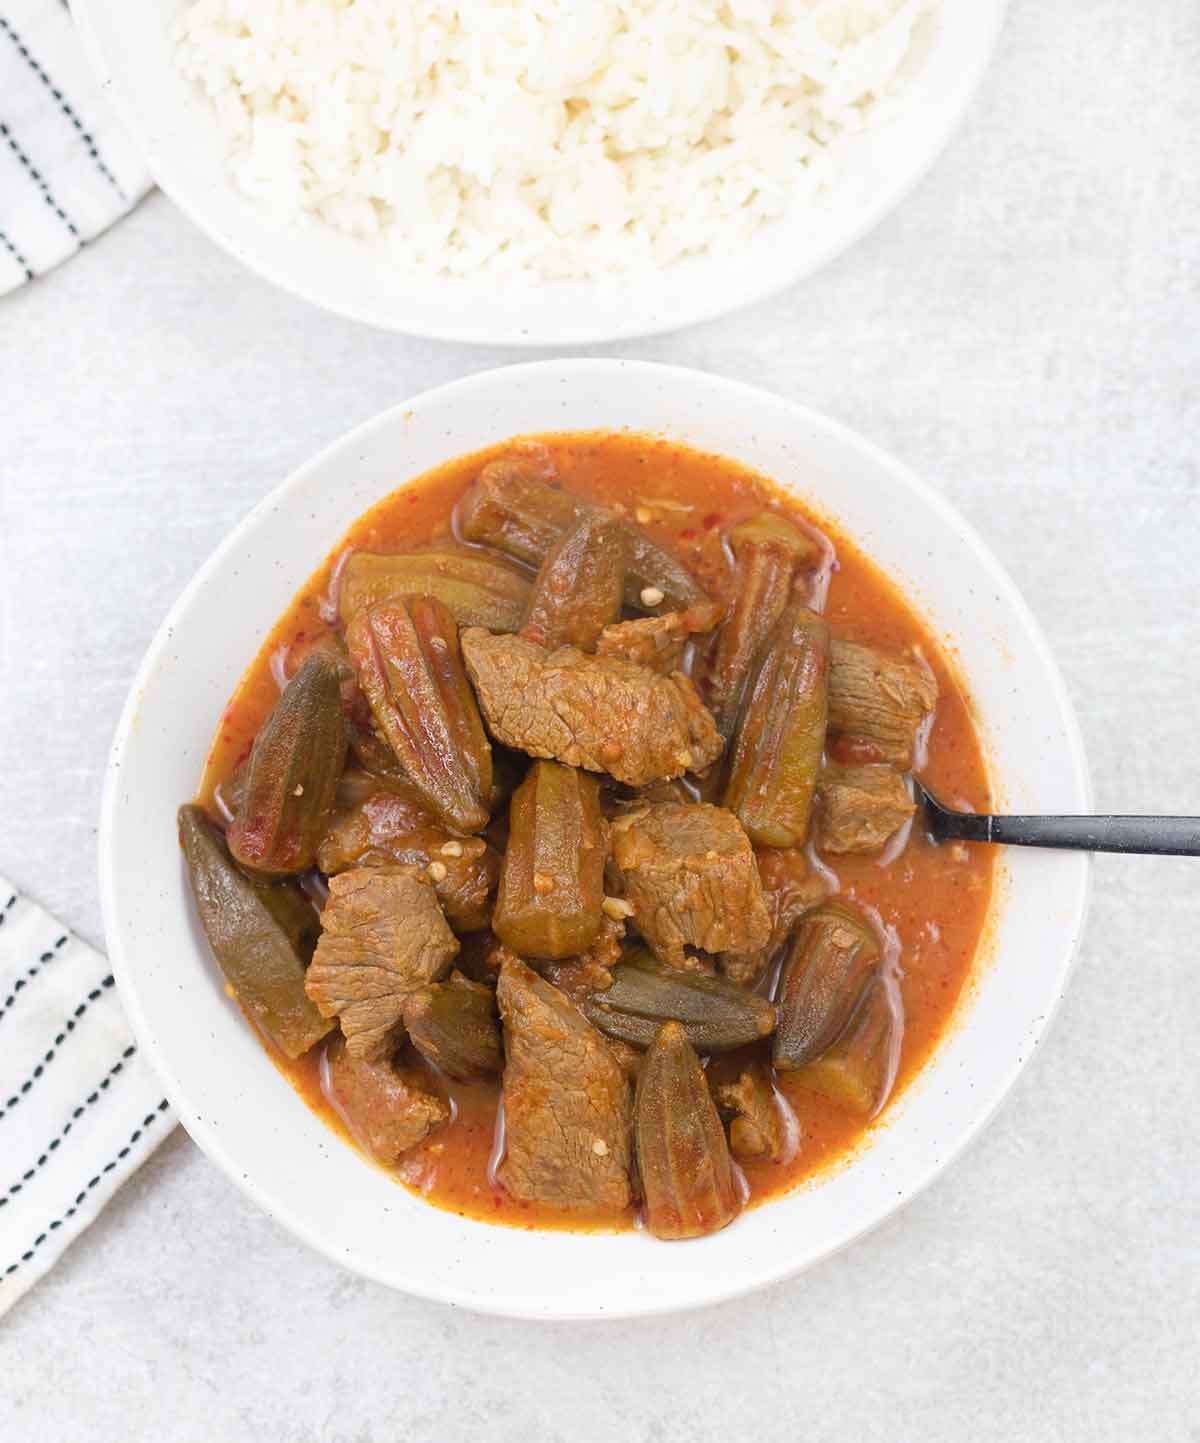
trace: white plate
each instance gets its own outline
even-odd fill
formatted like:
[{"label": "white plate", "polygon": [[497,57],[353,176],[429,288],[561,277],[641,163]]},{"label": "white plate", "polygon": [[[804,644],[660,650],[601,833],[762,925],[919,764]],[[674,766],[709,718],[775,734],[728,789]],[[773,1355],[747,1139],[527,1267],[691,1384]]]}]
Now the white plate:
[{"label": "white plate", "polygon": [[257,1203],[302,1238],[345,1266],[405,1291],[485,1311],[548,1318],[621,1316],[692,1307],[747,1291],[811,1265],[877,1224],[928,1183],[986,1121],[1030,1056],[1059,997],[1083,924],[1090,869],[1084,854],[1015,851],[1005,858],[993,953],[962,1021],[851,1167],[747,1214],[716,1237],[668,1245],[638,1233],[602,1236],[525,1232],[460,1219],[423,1203],[361,1158],[315,1117],[279,1074],[229,998],[194,919],[176,840],[175,806],[193,794],[221,710],[270,626],[354,519],[397,485],[451,458],[522,432],[627,427],[658,432],[734,458],[782,482],[841,525],[890,573],[957,653],[979,709],[998,789],[1020,811],[1087,812],[1090,788],[1077,724],[1046,642],[1007,576],[962,519],[902,465],[841,426],[778,397],[695,371],[616,361],[553,361],[488,372],[416,397],[348,434],[286,481],[241,523],[190,584],[149,648],[119,725],[106,782],[100,842],[100,872],[109,954],[136,1033],[193,1138]]},{"label": "white plate", "polygon": [[767,297],[818,269],[877,224],[925,173],[947,142],[989,60],[1007,0],[947,0],[936,42],[909,89],[896,119],[865,134],[828,201],[762,231],[749,248],[728,258],[698,259],[664,271],[612,281],[545,284],[537,288],[446,280],[404,280],[389,263],[347,237],[318,225],[287,227],[238,192],[228,179],[213,116],[173,67],[169,29],[185,0],[70,0],[92,58],[161,188],[216,242],[271,282],[330,311],[389,330],[480,344],[568,346],[667,331],[717,316]]}]

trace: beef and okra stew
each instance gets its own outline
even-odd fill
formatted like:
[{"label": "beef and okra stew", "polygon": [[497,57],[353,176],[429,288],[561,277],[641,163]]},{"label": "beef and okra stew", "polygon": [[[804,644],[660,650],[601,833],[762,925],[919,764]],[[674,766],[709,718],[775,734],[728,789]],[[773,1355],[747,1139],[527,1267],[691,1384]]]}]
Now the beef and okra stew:
[{"label": "beef and okra stew", "polygon": [[938,793],[974,810],[989,803],[986,771],[967,701],[941,648],[890,583],[855,547],[770,483],[729,461],[644,435],[567,435],[525,439],[457,461],[399,489],[358,521],[277,625],[223,715],[197,801],[180,810],[180,835],[199,915],[230,993],[309,1104],[376,1162],[437,1206],[522,1226],[644,1227],[664,1240],[704,1235],[847,1153],[929,1054],[947,1024],[981,941],[993,882],[987,849],[935,848],[915,826],[908,774],[918,768]]}]

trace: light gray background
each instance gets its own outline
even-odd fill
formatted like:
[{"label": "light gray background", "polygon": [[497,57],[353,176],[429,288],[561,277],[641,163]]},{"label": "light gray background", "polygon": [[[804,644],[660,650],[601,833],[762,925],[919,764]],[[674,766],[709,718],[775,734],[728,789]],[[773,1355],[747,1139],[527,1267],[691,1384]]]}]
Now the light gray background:
[{"label": "light gray background", "polygon": [[[540,1326],[478,1318],[410,1300],[344,1274],[266,1221],[179,1131],[0,1329],[0,1436],[6,1440],[442,1440],[771,1440],[1171,1440],[1200,1438],[1197,1088],[1199,862],[1101,859],[1084,954],[1054,1030],[985,1137],[915,1204],[849,1253],[754,1298],[676,1319],[598,1326]],[[828,411],[903,457],[955,501],[1005,561],[1051,637],[1081,716],[1101,810],[1200,811],[1200,605],[1200,7],[1195,0],[1018,0],[983,91],[935,172],[888,222],[820,276],[749,312],[681,334],[619,348],[621,354],[694,365],[769,387]],[[74,262],[0,305],[0,868],[90,939],[102,940],[93,862],[101,770],[125,690],[159,619],[203,558],[263,492],[338,433],[415,390],[519,357],[381,335],[309,310],[243,272],[157,195]]]}]

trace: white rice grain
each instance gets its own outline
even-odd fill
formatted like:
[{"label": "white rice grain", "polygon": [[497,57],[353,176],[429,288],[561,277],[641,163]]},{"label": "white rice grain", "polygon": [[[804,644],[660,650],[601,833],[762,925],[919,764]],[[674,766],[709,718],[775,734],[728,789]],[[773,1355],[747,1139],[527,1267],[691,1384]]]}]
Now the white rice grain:
[{"label": "white rice grain", "polygon": [[283,215],[306,215],[386,249],[399,267],[463,275],[491,273],[519,279],[583,277],[669,265],[688,254],[735,251],[762,225],[811,200],[837,177],[841,150],[897,94],[917,23],[940,7],[936,0],[456,0],[193,0],[178,22],[176,64],[210,99],[233,181],[243,192]]}]

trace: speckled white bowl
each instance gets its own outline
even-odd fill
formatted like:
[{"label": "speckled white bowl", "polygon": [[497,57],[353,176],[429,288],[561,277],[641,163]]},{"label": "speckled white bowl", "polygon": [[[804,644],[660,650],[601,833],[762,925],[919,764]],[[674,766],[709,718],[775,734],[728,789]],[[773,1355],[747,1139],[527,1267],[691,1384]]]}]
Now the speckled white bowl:
[{"label": "speckled white bowl", "polygon": [[556,283],[533,286],[405,278],[385,257],[326,227],[283,222],[244,196],[229,180],[213,115],[173,67],[170,27],[186,0],[70,0],[93,63],[162,189],[216,242],[267,280],[327,310],[389,330],[481,344],[568,346],[662,332],[712,318],[769,296],[825,265],[880,222],[931,167],[957,124],[990,58],[1007,0],[947,0],[935,41],[893,120],[869,130],[848,157],[843,173],[825,200],[762,230],[747,249],[616,280]]},{"label": "speckled white bowl", "polygon": [[897,462],[843,427],[783,399],[700,372],[617,361],[553,361],[487,372],[407,401],[348,434],[282,484],[243,521],[192,581],[157,634],[133,686],[115,738],[103,801],[100,871],[109,955],[138,1038],[195,1141],[262,1207],[305,1240],[345,1266],[404,1291],[483,1311],[544,1318],[616,1317],[686,1308],[748,1291],[813,1264],[880,1222],[929,1183],[989,1118],[1037,1044],[1064,985],[1083,923],[1091,868],[1085,855],[1016,851],[1005,858],[993,950],[951,1035],[851,1165],[743,1217],[722,1233],[693,1243],[662,1244],[640,1233],[597,1236],[516,1231],[458,1218],[423,1203],[359,1156],[321,1123],[282,1079],[229,998],[194,918],[176,841],[175,806],[194,792],[219,713],[267,630],[353,519],[396,486],[446,460],[518,433],[619,427],[659,432],[731,457],[778,479],[847,529],[955,646],[982,720],[998,790],[1012,808],[1066,813],[1090,810],[1086,765],[1072,708],[1040,630],[997,561],[945,502]]}]

